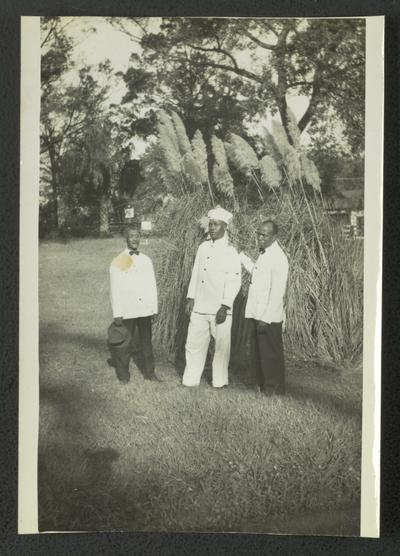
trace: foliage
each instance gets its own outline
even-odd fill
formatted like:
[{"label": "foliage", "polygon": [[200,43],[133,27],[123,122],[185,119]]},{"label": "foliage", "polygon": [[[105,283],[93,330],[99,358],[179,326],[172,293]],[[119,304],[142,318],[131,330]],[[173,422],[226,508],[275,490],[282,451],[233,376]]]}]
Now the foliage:
[{"label": "foliage", "polygon": [[71,65],[70,55],[73,47],[72,40],[65,34],[65,25],[62,24],[60,17],[51,16],[41,18],[41,48],[43,52],[41,63],[41,82],[43,89],[49,91],[55,81],[59,80],[62,75]]},{"label": "foliage", "polygon": [[[207,140],[216,132],[224,136],[231,132],[238,133],[243,127],[244,120],[278,113],[291,143],[294,139],[289,105],[291,96],[299,95],[308,99],[308,105],[298,124],[298,132],[302,132],[308,127],[310,136],[329,131],[328,115],[343,127],[343,135],[354,155],[363,151],[364,121],[365,43],[365,21],[357,19],[287,19],[163,18],[160,30],[155,33],[153,27],[146,27],[146,22],[131,17],[132,22],[140,25],[142,56],[133,56],[132,67],[123,75],[128,88],[126,101],[132,102],[138,89],[142,94],[140,102],[179,111],[191,136],[199,128]],[[114,23],[121,24],[121,18]]]},{"label": "foliage", "polygon": [[[346,242],[340,230],[335,228],[325,210],[318,171],[299,144],[297,148],[290,144],[283,126],[274,123],[274,135],[267,133],[265,147],[270,152],[259,160],[254,150],[240,136],[231,136],[227,148],[231,161],[256,187],[261,199],[256,206],[251,207],[235,198],[234,185],[223,141],[214,135],[211,140],[212,153],[214,161],[212,183],[218,199],[235,212],[230,231],[232,240],[237,247],[255,248],[255,229],[260,217],[267,216],[275,218],[280,224],[280,237],[290,257],[290,276],[287,298],[287,344],[292,352],[308,358],[320,358],[326,360],[358,359],[362,352],[362,296],[363,272],[362,245],[356,242]],[[189,191],[171,204],[164,217],[169,224],[163,228],[166,232],[165,267],[162,273],[161,288],[168,300],[160,324],[163,344],[172,351],[176,348],[175,338],[182,335],[183,307],[193,259],[198,244],[200,231],[193,231],[193,220],[198,222],[207,210],[207,197],[204,189],[198,189],[195,195]],[[237,308],[233,331],[236,336],[235,344],[242,346],[242,354],[246,360],[248,344],[247,331],[242,327],[244,303]],[[179,280],[172,281],[169,266],[178,264],[182,274]],[[244,278],[241,299],[245,296],[248,279]]]},{"label": "foliage", "polygon": [[[333,225],[328,219],[322,205],[313,203],[311,216],[306,204],[304,194],[299,190],[292,190],[279,197],[273,197],[262,207],[235,216],[234,228],[234,240],[240,245],[251,251],[253,257],[257,256],[255,233],[257,224],[263,217],[273,218],[279,225],[279,239],[289,258],[290,271],[286,297],[286,321],[285,344],[288,351],[292,356],[328,361],[341,361],[346,360],[359,361],[362,356],[363,305],[363,242],[344,239],[341,230]],[[248,358],[248,338],[243,336],[238,339],[242,347],[242,365]],[[248,279],[245,278],[243,294],[246,295]],[[238,321],[244,315],[237,315]]]},{"label": "foliage", "polygon": [[178,140],[174,126],[168,114],[164,111],[160,111],[157,126],[160,150],[164,165],[163,180],[167,190],[172,192],[178,190],[182,190],[183,186],[182,182],[181,155],[179,149]]},{"label": "foliage", "polygon": [[176,197],[187,193],[207,188],[210,196],[211,203],[215,204],[208,175],[206,147],[201,133],[198,129],[190,143],[184,124],[176,113],[167,114],[164,110],[160,110],[157,117],[158,142],[150,145],[143,159],[143,167],[146,175],[163,183],[167,193]]},{"label": "foliage", "polygon": [[251,175],[253,171],[257,169],[259,165],[257,155],[251,145],[241,137],[235,134],[230,134],[229,138],[229,142],[226,142],[225,145],[228,156],[239,170],[246,175]]},{"label": "foliage", "polygon": [[[42,43],[42,59],[41,70],[42,74],[41,117],[41,166],[43,179],[49,176],[48,182],[51,187],[51,202],[53,209],[53,226],[57,231],[68,225],[74,200],[77,196],[82,196],[85,190],[79,191],[82,176],[90,174],[95,188],[99,186],[100,181],[104,184],[109,182],[105,168],[94,168],[90,161],[94,158],[88,154],[88,144],[94,140],[94,130],[99,124],[108,87],[100,84],[94,76],[92,69],[88,67],[81,67],[77,73],[79,82],[72,84],[65,79],[65,74],[74,67],[71,58],[73,43],[66,33],[66,24],[60,17],[50,17],[41,19]],[[104,62],[100,68],[103,73],[110,72],[110,65]],[[98,141],[95,148],[99,148]]]},{"label": "foliage", "polygon": [[[130,150],[126,135],[120,125],[120,115],[108,99],[112,82],[112,70],[110,62],[106,61],[96,67],[84,66],[76,69],[70,58],[74,45],[65,31],[70,21],[52,17],[42,19],[42,88],[41,111],[41,189],[44,199],[53,209],[52,227],[56,230],[71,226],[71,222],[79,220],[81,208],[96,209],[100,227],[100,234],[109,234],[108,215],[113,197],[133,194],[141,179],[139,167],[134,174],[130,156]],[[74,73],[77,79],[70,79]],[[72,74],[67,78],[68,70]]]},{"label": "foliage", "polygon": [[208,183],[208,174],[207,153],[207,149],[202,134],[200,130],[196,130],[192,140],[192,145],[193,155],[199,167],[201,175],[201,179],[202,183]]},{"label": "foliage", "polygon": [[171,114],[172,121],[175,129],[175,132],[180,152],[182,156],[189,155],[187,154],[192,154],[192,150],[190,142],[186,133],[186,130],[181,118],[176,112],[172,111]]},{"label": "foliage", "polygon": [[227,157],[224,144],[222,140],[215,136],[212,136],[211,141],[212,150],[214,161],[212,172],[212,182],[217,192],[226,200],[234,199],[234,193],[233,180],[229,170]]},{"label": "foliage", "polygon": [[344,156],[338,157],[334,151],[328,151],[313,145],[310,151],[313,159],[317,165],[321,180],[321,188],[324,198],[328,198],[334,195],[341,195],[342,191],[348,189],[358,189],[363,191],[364,187],[364,159],[355,159],[348,156]]},{"label": "foliage", "polygon": [[274,189],[279,187],[282,181],[282,175],[277,164],[272,156],[266,154],[259,162],[261,174],[261,183],[269,189]]},{"label": "foliage", "polygon": [[[132,132],[140,136],[149,136],[155,129],[154,110],[164,109],[168,111],[179,112],[191,137],[198,128],[208,142],[213,132],[224,134],[239,130],[246,115],[246,109],[240,98],[240,80],[228,75],[222,75],[216,80],[214,70],[199,71],[197,63],[200,54],[191,51],[184,45],[172,47],[166,30],[158,34],[152,32],[152,23],[148,21],[148,29],[141,19],[135,18],[131,21],[141,27],[140,32],[142,36],[139,40],[141,48],[141,56],[134,53],[131,57],[131,64],[127,71],[120,74],[127,88],[127,92],[123,99],[126,112],[130,114]],[[130,18],[114,18],[111,23],[119,27]]]}]

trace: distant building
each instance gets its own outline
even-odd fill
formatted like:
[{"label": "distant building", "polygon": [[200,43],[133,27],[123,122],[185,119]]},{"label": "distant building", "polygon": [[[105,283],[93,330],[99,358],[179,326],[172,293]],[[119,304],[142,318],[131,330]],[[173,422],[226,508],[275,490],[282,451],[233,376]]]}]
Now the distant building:
[{"label": "distant building", "polygon": [[326,200],[327,207],[327,211],[336,222],[340,224],[346,237],[353,238],[364,238],[364,191],[363,187],[357,187],[353,189],[346,189],[342,188],[335,188],[335,194]]}]

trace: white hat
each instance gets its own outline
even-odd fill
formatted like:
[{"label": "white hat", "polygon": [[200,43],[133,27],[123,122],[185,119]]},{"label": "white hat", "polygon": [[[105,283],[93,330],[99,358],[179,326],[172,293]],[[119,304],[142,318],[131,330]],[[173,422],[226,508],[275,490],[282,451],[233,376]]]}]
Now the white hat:
[{"label": "white hat", "polygon": [[207,217],[211,220],[218,220],[224,222],[228,224],[233,215],[228,211],[222,208],[218,207],[217,208],[211,209],[208,213]]}]

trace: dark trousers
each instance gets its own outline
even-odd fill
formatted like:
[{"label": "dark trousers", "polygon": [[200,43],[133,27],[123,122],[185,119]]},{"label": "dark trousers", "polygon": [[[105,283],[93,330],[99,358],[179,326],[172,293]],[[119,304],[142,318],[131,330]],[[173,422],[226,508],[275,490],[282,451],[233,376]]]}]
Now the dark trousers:
[{"label": "dark trousers", "polygon": [[272,323],[261,326],[252,318],[255,334],[257,358],[256,359],[257,377],[261,390],[269,390],[273,389],[283,394],[285,390],[285,371],[284,356],[282,334],[282,323]]},{"label": "dark trousers", "polygon": [[[129,380],[129,363],[131,357],[144,376],[149,377],[153,375],[155,366],[152,344],[152,316],[141,317],[130,319],[124,319],[123,323],[130,333],[131,341],[129,346],[122,348],[113,346],[109,346],[112,360],[112,364],[115,368],[117,376],[120,380]],[[139,334],[139,351],[134,344],[134,340],[136,329]]]}]

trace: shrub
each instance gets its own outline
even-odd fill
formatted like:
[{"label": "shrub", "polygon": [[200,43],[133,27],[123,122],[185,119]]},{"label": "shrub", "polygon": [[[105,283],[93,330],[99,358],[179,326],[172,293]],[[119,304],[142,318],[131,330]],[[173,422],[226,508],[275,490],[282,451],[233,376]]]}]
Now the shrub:
[{"label": "shrub", "polygon": [[[214,160],[212,179],[216,194],[224,197],[235,214],[229,231],[233,244],[238,247],[245,246],[247,252],[256,257],[255,229],[261,217],[273,217],[279,225],[281,245],[287,253],[290,267],[286,301],[286,347],[294,356],[330,360],[354,360],[362,355],[363,281],[363,244],[357,241],[344,239],[341,232],[331,221],[325,210],[317,168],[300,146],[294,125],[291,135],[294,145],[290,144],[283,127],[275,123],[273,136],[267,132],[265,138],[265,153],[259,161],[255,152],[240,136],[232,135],[228,144],[213,136],[211,143]],[[164,246],[161,254],[160,315],[156,330],[160,342],[171,353],[176,350],[186,332],[187,323],[184,312],[185,299],[195,253],[202,237],[201,229],[197,224],[211,206],[214,199],[209,180],[208,187],[199,187],[194,190],[184,186],[186,192],[169,204],[163,212],[159,222],[164,232]],[[242,290],[236,301],[233,322],[234,354],[245,363],[250,352],[248,332],[243,319],[249,277],[243,272]],[[228,163],[227,154],[231,163],[251,181],[259,193],[260,201],[256,207],[251,207],[243,201],[240,207],[234,192],[234,186]],[[180,157],[186,156],[190,148],[189,140],[182,142],[176,135],[174,141],[168,138],[178,154],[178,145],[184,143],[185,152]],[[170,136],[174,127],[171,120],[164,125],[164,135]],[[204,170],[204,148],[202,148],[202,166]],[[178,127],[181,136],[183,132],[180,123]],[[160,143],[164,141],[161,134]]]}]

